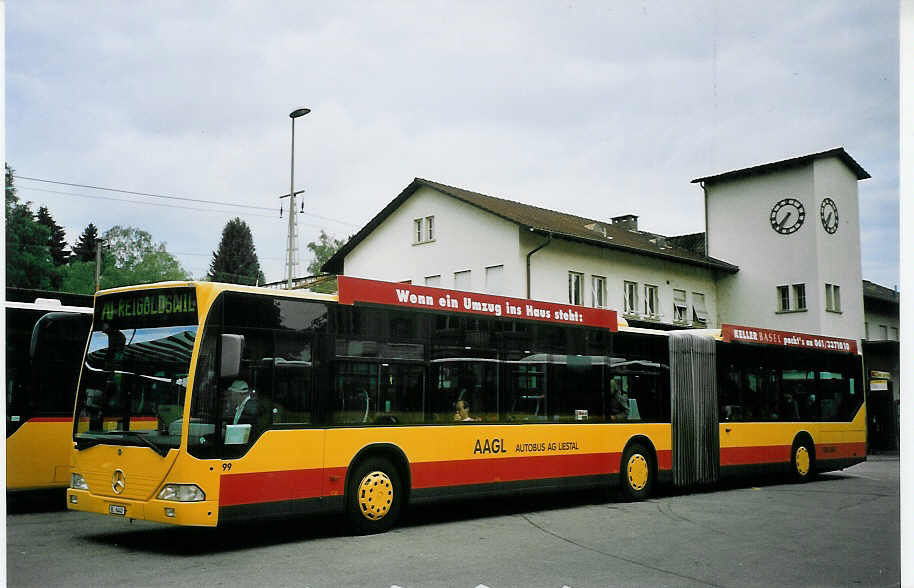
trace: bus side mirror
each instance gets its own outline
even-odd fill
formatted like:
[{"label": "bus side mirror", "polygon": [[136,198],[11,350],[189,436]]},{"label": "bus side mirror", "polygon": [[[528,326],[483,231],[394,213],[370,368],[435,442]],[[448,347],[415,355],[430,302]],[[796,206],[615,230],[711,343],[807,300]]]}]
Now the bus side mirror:
[{"label": "bus side mirror", "polygon": [[240,371],[241,358],[244,342],[244,335],[222,334],[221,337],[222,348],[220,374],[220,378],[236,378]]}]

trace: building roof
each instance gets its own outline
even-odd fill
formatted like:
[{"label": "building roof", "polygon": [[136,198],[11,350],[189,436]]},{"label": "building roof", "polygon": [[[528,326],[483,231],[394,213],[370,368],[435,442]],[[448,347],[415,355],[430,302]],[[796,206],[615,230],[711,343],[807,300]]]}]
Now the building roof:
[{"label": "building roof", "polygon": [[840,159],[849,169],[856,174],[858,180],[871,178],[870,174],[857,163],[841,146],[840,147],[821,152],[750,167],[693,179],[690,183],[709,183],[749,176],[763,174],[782,169],[807,165],[815,160],[836,157]]},{"label": "building roof", "polygon": [[885,287],[874,283],[867,280],[863,280],[863,293],[864,299],[876,300],[890,303],[899,304],[900,293],[896,290]]},{"label": "building roof", "polygon": [[590,219],[491,196],[419,178],[415,178],[404,190],[361,229],[356,235],[322,266],[322,271],[339,274],[343,267],[343,259],[353,249],[408,198],[421,187],[427,187],[518,225],[523,229],[561,239],[585,243],[601,247],[655,257],[730,273],[740,270],[737,266],[724,261],[708,257],[678,245],[661,235],[630,229],[628,224]]}]

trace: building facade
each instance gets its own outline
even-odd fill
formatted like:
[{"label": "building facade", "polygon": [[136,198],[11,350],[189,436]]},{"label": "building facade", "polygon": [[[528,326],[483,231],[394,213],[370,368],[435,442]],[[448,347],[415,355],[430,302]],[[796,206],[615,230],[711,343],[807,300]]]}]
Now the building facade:
[{"label": "building facade", "polygon": [[868,438],[870,447],[877,451],[899,449],[900,368],[899,315],[900,296],[897,290],[887,288],[868,281],[863,281],[863,298],[865,313],[865,335],[862,344],[867,380]]},{"label": "building facade", "polygon": [[863,340],[864,330],[857,181],[870,177],[842,148],[696,179],[705,193],[707,232],[670,237],[638,230],[638,216],[624,215],[604,221],[548,210],[418,178],[411,183],[324,265],[324,272],[615,309],[632,324],[664,329],[717,327],[724,322]]},{"label": "building facade", "polygon": [[716,285],[721,275],[739,272],[735,265],[703,255],[662,236],[637,230],[637,217],[629,215],[602,222],[492,197],[417,178],[324,266],[324,271],[377,279],[615,309],[631,322],[662,328],[715,326],[717,320]]}]

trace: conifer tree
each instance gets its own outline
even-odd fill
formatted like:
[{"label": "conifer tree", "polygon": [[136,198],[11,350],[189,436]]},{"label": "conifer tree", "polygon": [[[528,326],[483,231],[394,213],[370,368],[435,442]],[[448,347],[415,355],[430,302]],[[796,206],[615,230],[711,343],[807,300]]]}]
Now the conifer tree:
[{"label": "conifer tree", "polygon": [[76,260],[84,262],[94,262],[96,254],[96,243],[98,239],[98,228],[91,222],[84,230],[79,237],[76,243],[73,247],[73,255]]},{"label": "conifer tree", "polygon": [[252,285],[265,282],[257,256],[250,229],[246,222],[237,217],[228,222],[223,229],[221,240],[218,249],[214,251],[207,279],[213,281]]},{"label": "conifer tree", "polygon": [[48,243],[52,260],[57,267],[68,263],[70,256],[65,239],[65,232],[63,228],[56,223],[46,206],[41,206],[38,211],[37,216],[37,222],[48,228],[50,235]]}]

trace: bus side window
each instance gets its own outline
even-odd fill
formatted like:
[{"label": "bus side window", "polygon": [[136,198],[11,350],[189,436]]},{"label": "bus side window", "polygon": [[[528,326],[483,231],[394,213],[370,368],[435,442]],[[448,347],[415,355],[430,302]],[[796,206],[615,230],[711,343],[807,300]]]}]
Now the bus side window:
[{"label": "bus side window", "polygon": [[335,361],[333,398],[330,422],[334,424],[367,424],[373,421],[378,410],[378,364],[374,362],[362,361]]}]

